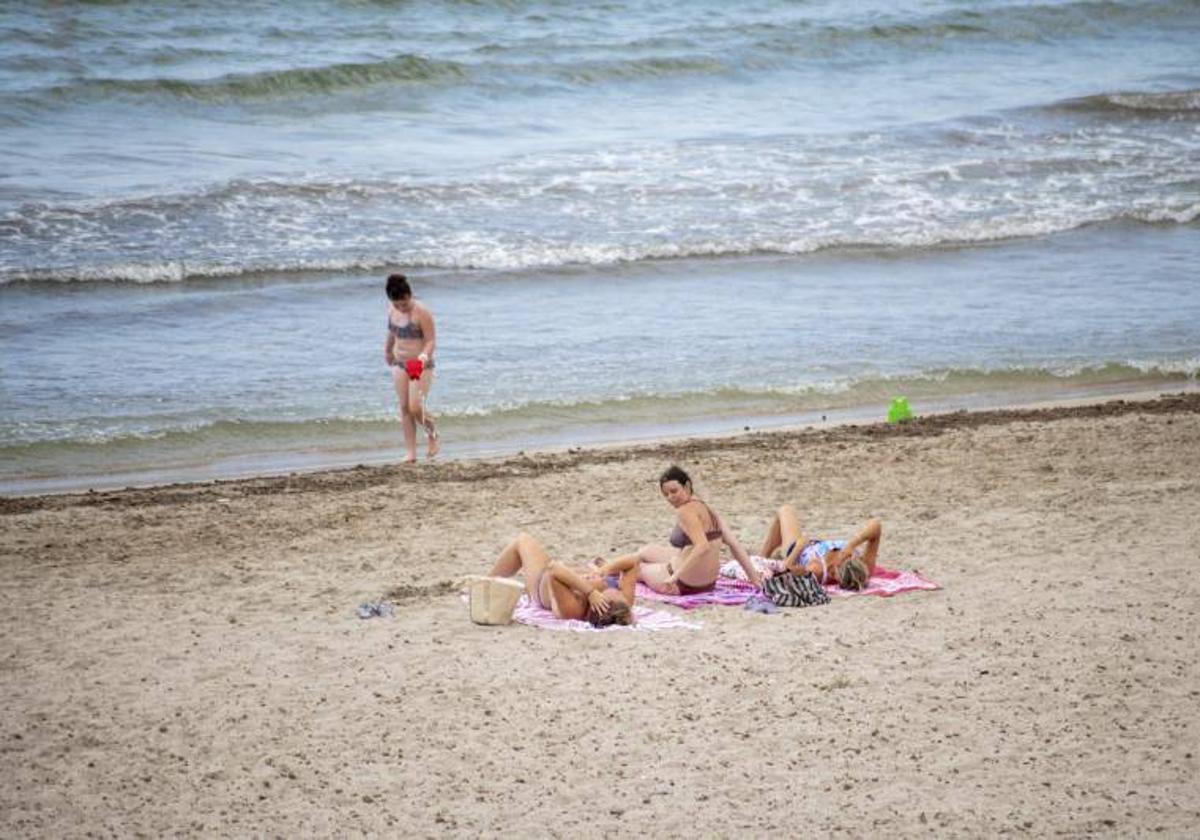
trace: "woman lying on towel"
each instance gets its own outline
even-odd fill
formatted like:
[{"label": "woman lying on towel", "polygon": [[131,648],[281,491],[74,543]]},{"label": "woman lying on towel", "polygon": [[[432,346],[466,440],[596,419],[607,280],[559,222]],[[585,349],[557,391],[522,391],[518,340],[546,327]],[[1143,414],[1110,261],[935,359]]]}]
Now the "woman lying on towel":
[{"label": "woman lying on towel", "polygon": [[770,557],[776,549],[784,548],[784,569],[799,575],[810,571],[822,585],[835,583],[843,589],[862,590],[875,569],[882,532],[882,522],[878,519],[870,519],[849,541],[808,539],[802,531],[799,518],[794,508],[785,504],[779,508],[766,535],[760,553],[763,558]]},{"label": "woman lying on towel", "polygon": [[643,546],[637,553],[624,556],[600,565],[599,572],[604,575],[636,568],[639,579],[654,591],[670,595],[686,595],[709,591],[714,588],[720,571],[720,557],[722,545],[727,545],[753,585],[761,586],[761,575],[737,540],[714,510],[694,495],[691,479],[679,466],[671,466],[660,477],[660,492],[677,513],[677,521],[669,537],[669,546],[654,544]]},{"label": "woman lying on towel", "polygon": [[520,533],[501,553],[490,572],[491,576],[512,577],[519,572],[523,574],[528,595],[535,604],[552,612],[558,619],[585,620],[598,628],[614,624],[628,625],[634,623],[632,608],[635,600],[636,566],[616,576],[599,575],[595,569],[589,571],[575,570],[551,559],[538,541],[526,533]]}]

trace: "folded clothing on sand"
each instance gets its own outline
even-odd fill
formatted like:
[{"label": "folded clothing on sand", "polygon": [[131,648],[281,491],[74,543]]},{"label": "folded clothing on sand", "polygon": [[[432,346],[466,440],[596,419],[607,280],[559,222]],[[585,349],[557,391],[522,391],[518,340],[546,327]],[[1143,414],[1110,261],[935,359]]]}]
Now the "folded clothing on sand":
[{"label": "folded clothing on sand", "polygon": [[779,607],[770,599],[761,595],[752,595],[745,603],[744,609],[748,611],[764,614],[774,614],[778,613]]},{"label": "folded clothing on sand", "polygon": [[376,602],[365,602],[359,605],[356,610],[357,616],[361,619],[368,619],[374,617],[392,617],[394,614],[394,606],[388,601],[383,600]]}]

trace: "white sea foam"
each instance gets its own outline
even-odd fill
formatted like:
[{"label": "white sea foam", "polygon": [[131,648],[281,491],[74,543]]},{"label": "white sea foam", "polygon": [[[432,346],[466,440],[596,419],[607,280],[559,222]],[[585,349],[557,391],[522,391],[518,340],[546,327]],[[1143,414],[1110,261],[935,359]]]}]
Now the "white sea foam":
[{"label": "white sea foam", "polygon": [[453,178],[401,175],[366,180],[312,175],[291,179],[236,179],[199,191],[17,207],[0,215],[0,282],[51,280],[121,280],[144,283],[262,272],[374,270],[388,265],[514,270],[768,252],[797,255],[833,248],[924,248],[1046,235],[1108,221],[1191,224],[1200,212],[1195,193],[1200,140],[1186,125],[1156,123],[1044,124],[1038,112],[964,126],[924,127],[893,135],[793,136],[671,144],[634,144],[598,150],[532,154]]},{"label": "white sea foam", "polygon": [[[1102,222],[1119,220],[1188,224],[1200,216],[1192,182],[1172,172],[1161,191],[1152,173],[1139,191],[1124,195],[1090,176],[1056,176],[1027,184],[996,182],[981,193],[946,192],[896,174],[880,178],[858,202],[842,205],[807,186],[796,190],[814,196],[805,206],[744,195],[737,184],[714,191],[722,210],[708,215],[695,206],[683,212],[669,206],[679,191],[668,188],[655,196],[638,198],[628,185],[594,203],[520,210],[521,198],[490,196],[472,206],[464,206],[458,227],[409,223],[406,236],[390,234],[385,228],[355,227],[350,216],[335,229],[318,228],[322,207],[293,208],[288,221],[257,222],[258,209],[246,217],[226,206],[199,226],[211,234],[185,256],[144,260],[121,259],[120,252],[145,250],[141,245],[125,248],[119,232],[110,244],[90,247],[107,223],[62,221],[43,216],[44,232],[11,237],[28,251],[42,243],[39,265],[14,253],[0,261],[0,282],[56,280],[83,281],[178,282],[188,277],[239,276],[254,272],[375,270],[386,265],[415,265],[454,269],[532,269],[571,264],[602,265],[649,259],[732,256],[764,252],[801,254],[841,247],[925,248],[1046,235]],[[127,235],[156,238],[175,229],[133,230]],[[546,215],[553,210],[561,224],[574,219],[559,233],[551,228]],[[425,210],[438,217],[456,211],[440,204]],[[44,262],[47,256],[63,259],[57,264]],[[957,186],[961,181],[942,179],[944,184]],[[534,227],[517,226],[522,217]]]}]

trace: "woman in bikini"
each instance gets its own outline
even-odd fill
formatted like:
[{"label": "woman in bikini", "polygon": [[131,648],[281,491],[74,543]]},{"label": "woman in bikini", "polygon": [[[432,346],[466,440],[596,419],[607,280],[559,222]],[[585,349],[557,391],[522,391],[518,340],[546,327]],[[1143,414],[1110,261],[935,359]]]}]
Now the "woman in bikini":
[{"label": "woman in bikini", "polygon": [[535,604],[551,611],[559,619],[584,620],[599,628],[613,624],[629,625],[634,623],[633,610],[637,572],[635,563],[618,575],[599,575],[594,568],[588,571],[576,570],[551,559],[538,541],[526,533],[519,533],[500,554],[491,571],[490,576],[513,577],[519,572],[523,574],[528,595]]},{"label": "woman in bikini", "polygon": [[836,583],[843,589],[862,590],[874,571],[882,533],[882,522],[878,519],[871,519],[849,540],[823,540],[807,538],[802,530],[799,518],[794,508],[785,504],[776,513],[760,550],[760,557],[769,558],[778,549],[784,550],[783,569],[796,574],[811,572],[822,585]]},{"label": "woman in bikini", "polygon": [[691,479],[679,466],[672,466],[659,477],[660,492],[677,513],[677,521],[669,537],[669,546],[654,544],[643,546],[638,552],[598,565],[599,574],[611,574],[633,568],[638,571],[638,579],[657,592],[672,595],[685,595],[709,591],[714,588],[720,572],[722,545],[728,545],[731,553],[742,567],[752,584],[761,586],[761,575],[737,540],[714,510],[694,495]]},{"label": "woman in bikini", "polygon": [[416,424],[420,424],[427,434],[427,454],[430,459],[437,455],[440,446],[437,431],[432,416],[426,411],[425,402],[433,380],[436,333],[433,317],[426,306],[413,298],[412,290],[404,274],[392,274],[386,280],[386,294],[390,301],[385,346],[385,359],[391,371],[398,400],[408,462],[416,461]]}]

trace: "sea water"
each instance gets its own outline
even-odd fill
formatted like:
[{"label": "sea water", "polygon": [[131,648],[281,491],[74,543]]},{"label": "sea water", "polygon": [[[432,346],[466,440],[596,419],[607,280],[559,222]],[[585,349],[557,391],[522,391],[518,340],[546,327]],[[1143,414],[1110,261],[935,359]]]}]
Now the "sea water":
[{"label": "sea water", "polygon": [[431,399],[448,458],[855,417],[883,418],[892,395],[905,394],[916,411],[1129,391],[1195,388],[1200,354],[1200,6],[1189,0],[1101,2],[556,2],[262,2],[0,4],[0,491],[13,492],[237,475],[402,458],[391,377],[383,365],[386,273],[404,270],[438,321],[437,379]]}]

